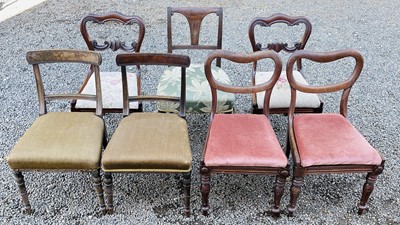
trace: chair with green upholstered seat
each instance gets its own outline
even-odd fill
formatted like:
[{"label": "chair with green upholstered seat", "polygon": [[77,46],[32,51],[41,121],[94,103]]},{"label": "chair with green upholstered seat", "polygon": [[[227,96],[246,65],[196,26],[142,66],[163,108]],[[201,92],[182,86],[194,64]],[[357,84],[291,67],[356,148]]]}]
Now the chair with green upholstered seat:
[{"label": "chair with green upholstered seat", "polygon": [[[206,7],[202,8],[198,7],[167,7],[167,26],[168,48],[168,53],[171,53],[175,50],[187,50],[191,51],[191,59],[193,62],[187,70],[186,87],[186,111],[189,113],[211,113],[211,91],[204,72],[204,66],[202,58],[195,59],[194,54],[196,49],[200,51],[218,49],[222,49],[222,29],[223,9],[220,7]],[[157,91],[157,95],[167,95],[178,96],[180,92],[180,68],[176,67],[169,67],[160,78]],[[235,99],[234,94],[220,91],[218,91],[219,95],[217,112],[230,113],[233,111],[233,103]],[[178,18],[174,19],[175,23],[172,20],[172,15],[182,15],[187,21],[189,26],[190,36],[190,44],[178,44],[174,42],[184,36],[182,27],[173,30],[172,24],[180,24]],[[216,60],[216,66],[211,66],[217,79],[223,83],[230,84],[231,82],[226,73],[221,68],[221,59]],[[162,112],[179,112],[179,107],[177,103],[160,102],[157,109]],[[208,24],[213,20],[216,15],[218,19],[216,26],[217,30],[209,31],[213,24]],[[215,34],[218,42],[214,44],[207,40]],[[207,25],[202,25],[203,20],[207,20]],[[180,38],[173,34],[173,31],[179,34]],[[199,37],[201,33],[203,38]]]},{"label": "chair with green upholstered seat", "polygon": [[[107,209],[109,214],[113,213],[112,173],[176,173],[183,174],[184,204],[184,212],[187,216],[190,215],[190,184],[192,164],[192,160],[188,134],[188,129],[185,117],[185,75],[186,69],[190,64],[190,60],[187,56],[172,54],[137,53],[133,54],[121,54],[117,55],[117,63],[121,68],[122,72],[123,98],[123,112],[124,118],[121,120],[104,152],[102,160],[102,168],[105,173],[105,192],[107,200]],[[179,97],[173,96],[146,95],[136,96],[128,96],[128,84],[126,81],[126,67],[141,65],[176,66],[180,68],[180,90]],[[170,101],[178,104],[180,108],[179,113],[137,112],[129,114],[128,104],[135,101]],[[151,70],[151,66],[146,66],[148,71]]]},{"label": "chair with green upholstered seat", "polygon": [[[31,213],[32,212],[27,193],[23,176],[21,172],[29,170],[50,171],[90,171],[93,175],[96,192],[100,202],[100,208],[102,213],[106,213],[100,174],[99,176],[100,161],[102,149],[106,145],[104,123],[102,119],[102,106],[100,84],[99,66],[101,63],[101,58],[100,54],[87,51],[65,50],[45,50],[43,51],[32,51],[27,53],[27,57],[28,63],[33,65],[35,77],[37,84],[39,104],[39,116],[21,138],[11,151],[8,157],[8,162],[10,167],[13,171],[25,206],[25,213]],[[88,64],[93,68],[96,85],[96,91],[94,95],[76,94],[46,94],[38,65],[53,63],[67,63]],[[96,108],[96,113],[88,112],[47,112],[46,102],[52,100],[58,99],[82,99],[95,102]],[[57,74],[59,70],[50,70],[53,74]],[[64,79],[59,81],[64,82]]]}]

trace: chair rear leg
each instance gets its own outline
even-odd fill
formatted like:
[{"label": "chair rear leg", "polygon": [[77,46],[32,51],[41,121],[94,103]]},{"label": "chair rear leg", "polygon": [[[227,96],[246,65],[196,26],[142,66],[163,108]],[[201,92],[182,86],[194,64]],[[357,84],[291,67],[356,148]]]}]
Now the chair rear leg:
[{"label": "chair rear leg", "polygon": [[209,205],[209,201],[210,183],[210,174],[208,168],[207,169],[204,165],[201,169],[201,185],[200,189],[202,198],[202,213],[205,217],[206,216],[208,215]]},{"label": "chair rear leg", "polygon": [[296,209],[297,202],[299,195],[301,191],[301,187],[302,187],[304,181],[304,177],[300,176],[294,176],[293,179],[290,191],[290,203],[287,208],[289,212],[289,215],[287,216],[293,216],[294,212]]},{"label": "chair rear leg", "polygon": [[103,190],[102,186],[102,182],[100,174],[100,170],[95,170],[97,171],[92,172],[93,180],[96,193],[97,196],[99,201],[100,207],[100,211],[104,216],[106,213],[106,208],[104,198]]},{"label": "chair rear leg", "polygon": [[114,211],[113,206],[113,191],[112,174],[110,173],[106,173],[108,172],[104,173],[104,190],[107,201],[107,206],[106,206],[108,215],[109,214],[113,214]]},{"label": "chair rear leg", "polygon": [[191,212],[190,211],[190,197],[191,179],[191,171],[183,175],[183,183],[184,201],[184,212],[185,216],[189,217]]},{"label": "chair rear leg", "polygon": [[272,206],[272,216],[275,217],[279,217],[280,215],[280,202],[284,192],[284,188],[286,181],[286,180],[289,175],[288,169],[286,167],[286,170],[284,170],[280,171],[278,175],[276,177],[274,192],[274,202]]},{"label": "chair rear leg", "polygon": [[30,203],[29,204],[28,194],[26,190],[26,188],[24,178],[21,172],[15,170],[13,171],[16,181],[16,182],[18,186],[20,194],[21,194],[22,200],[25,206],[24,212],[27,214],[32,214],[32,211]]},{"label": "chair rear leg", "polygon": [[363,186],[363,190],[359,205],[358,214],[360,215],[366,210],[368,210],[367,202],[371,194],[374,189],[374,185],[377,179],[377,176],[383,172],[383,166],[380,166],[376,168],[374,172],[370,173],[367,174],[366,181]]}]

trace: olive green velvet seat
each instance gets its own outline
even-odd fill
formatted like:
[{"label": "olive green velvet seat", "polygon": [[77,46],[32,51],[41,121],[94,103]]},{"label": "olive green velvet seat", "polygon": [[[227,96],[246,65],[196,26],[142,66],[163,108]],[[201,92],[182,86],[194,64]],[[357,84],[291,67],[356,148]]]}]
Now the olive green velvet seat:
[{"label": "olive green velvet seat", "polygon": [[54,169],[67,170],[71,169],[80,170],[95,170],[99,168],[104,130],[104,121],[93,113],[53,112],[40,116],[25,133],[15,146],[8,157],[8,163],[12,169]]},{"label": "olive green velvet seat", "polygon": [[[102,161],[102,168],[104,172],[105,193],[107,200],[107,211],[110,215],[114,212],[113,199],[113,192],[112,173],[178,173],[183,175],[183,191],[184,207],[183,211],[186,216],[190,216],[190,190],[192,163],[192,156],[189,142],[188,129],[185,117],[186,69],[190,64],[190,58],[184,55],[155,53],[129,53],[117,55],[116,59],[117,65],[121,66],[123,97],[123,118],[118,125],[107,146],[103,154]],[[139,96],[131,95],[128,91],[129,82],[127,82],[127,67],[136,67],[138,66],[146,66],[146,74],[142,73],[142,77],[151,72],[158,74],[158,70],[160,66],[176,66],[181,68],[180,79],[181,90],[179,96],[155,95],[149,95],[145,93]],[[164,113],[154,112],[154,109],[147,109],[147,104],[143,104],[143,112],[138,112],[130,113],[129,106],[130,102],[154,101],[173,102],[179,104],[179,113]]]},{"label": "olive green velvet seat", "polygon": [[[102,149],[106,144],[104,123],[102,117],[102,104],[99,67],[102,61],[100,54],[90,51],[66,50],[43,50],[39,51],[32,51],[27,53],[27,62],[33,66],[38,95],[39,105],[39,116],[27,130],[17,143],[8,156],[8,162],[10,167],[13,171],[25,208],[25,212],[29,214],[33,212],[28,197],[22,172],[31,170],[38,171],[90,171],[93,176],[94,186],[99,200],[101,213],[105,214],[106,211],[100,174],[100,162]],[[45,93],[41,72],[45,72],[46,76],[61,74],[64,72],[69,75],[71,68],[85,68],[87,63],[93,68],[96,86],[95,94]],[[47,108],[46,103],[51,100],[75,100],[77,99],[91,101],[95,102],[96,112],[51,112],[47,113]],[[46,82],[47,87],[57,87],[56,85]],[[58,81],[65,83],[68,76]],[[57,88],[53,88],[52,92],[57,92]],[[43,64],[55,64],[50,66],[43,65]],[[42,182],[47,183],[44,179]]]}]

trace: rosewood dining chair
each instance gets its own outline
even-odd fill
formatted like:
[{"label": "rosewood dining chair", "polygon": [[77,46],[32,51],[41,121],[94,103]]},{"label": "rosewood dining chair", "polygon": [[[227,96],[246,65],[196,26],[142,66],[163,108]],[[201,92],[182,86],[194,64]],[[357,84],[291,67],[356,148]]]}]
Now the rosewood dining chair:
[{"label": "rosewood dining chair", "polygon": [[[185,118],[185,85],[186,69],[190,64],[190,59],[188,56],[164,53],[129,53],[127,54],[119,54],[116,58],[117,65],[121,67],[122,75],[123,97],[123,112],[124,118],[121,120],[103,154],[102,161],[102,168],[105,174],[105,193],[107,200],[107,209],[109,214],[113,214],[113,194],[112,173],[177,173],[183,175],[184,208],[184,215],[190,216],[190,190],[192,163],[191,151],[189,141],[187,124]],[[147,72],[159,72],[151,69],[151,67],[172,66],[176,66],[181,68],[180,96],[170,96],[148,95],[132,96],[128,95],[129,84],[127,81],[127,66],[146,66]],[[178,114],[174,113],[142,112],[129,113],[128,103],[134,101],[171,101],[179,103],[180,109]]]},{"label": "rosewood dining chair", "polygon": [[[384,168],[384,160],[378,151],[370,145],[360,132],[355,128],[347,118],[348,104],[348,100],[350,91],[362,71],[363,65],[363,57],[358,51],[351,49],[347,49],[331,52],[314,52],[303,50],[295,52],[289,59],[287,63],[287,71],[288,79],[291,89],[291,102],[288,116],[289,120],[288,127],[289,145],[292,153],[293,161],[293,179],[291,189],[290,204],[288,205],[289,215],[292,216],[297,206],[297,202],[306,174],[334,173],[367,173],[366,180],[363,188],[359,205],[358,214],[362,214],[367,208],[367,201],[374,188],[374,184],[378,175],[382,173]],[[341,59],[353,59],[354,68],[351,74],[343,81],[328,85],[312,86],[302,83],[296,77],[293,71],[294,64],[300,60],[307,60],[311,63],[324,64],[338,62],[342,64]],[[339,113],[317,113],[295,114],[295,104],[299,91],[306,93],[325,93],[342,92],[340,100],[340,108]]]},{"label": "rosewood dining chair", "polygon": [[[215,173],[250,174],[264,174],[276,176],[274,191],[274,198],[272,206],[272,216],[279,216],[280,212],[280,201],[283,194],[286,179],[289,175],[289,168],[288,161],[280,145],[269,120],[269,102],[273,86],[277,81],[281,73],[282,65],[280,58],[274,51],[260,51],[248,54],[234,53],[228,51],[216,50],[210,54],[205,62],[205,72],[212,91],[212,107],[211,118],[200,164],[202,205],[202,213],[208,216],[209,206],[209,195],[211,187],[211,174]],[[216,78],[211,66],[212,62],[219,58],[241,65],[245,65],[260,60],[271,60],[275,65],[272,76],[264,83],[253,86],[235,86],[221,83]],[[219,96],[217,90],[233,93],[251,94],[262,91],[265,95],[264,102],[264,113],[260,115],[252,114],[222,114],[217,112],[217,99]]]},{"label": "rosewood dining chair", "polygon": [[[167,7],[167,24],[168,54],[178,50],[182,51],[187,50],[191,53],[192,64],[187,69],[186,94],[186,111],[189,113],[211,113],[211,91],[205,76],[203,62],[205,58],[199,58],[194,61],[196,50],[203,52],[222,48],[222,39],[223,9],[220,7]],[[180,93],[179,86],[180,68],[176,67],[169,67],[165,73],[161,76],[157,90],[157,95],[177,95]],[[221,97],[218,101],[218,112],[230,113],[233,109],[234,95],[230,93],[219,92]],[[216,66],[212,66],[218,80],[227,84],[231,83],[228,76],[221,68],[221,61],[219,58],[216,62]],[[179,112],[179,105],[176,103],[160,102],[157,109],[162,112]],[[190,42],[188,44],[182,40],[184,29],[178,19],[179,15],[183,16],[188,22],[190,34]],[[205,33],[213,27],[211,22],[216,20],[216,30]],[[210,43],[210,38],[216,35],[216,41]],[[203,20],[208,22],[203,25]],[[172,24],[176,24],[175,28]]]},{"label": "rosewood dining chair", "polygon": [[[80,26],[81,33],[89,50],[96,51],[102,51],[111,50],[114,52],[139,52],[144,38],[145,30],[145,26],[143,20],[137,16],[130,16],[124,15],[118,12],[110,12],[103,14],[89,14],[82,19]],[[102,80],[103,108],[104,113],[122,113],[122,89],[120,71],[101,71]],[[140,66],[127,73],[127,78],[130,85],[128,90],[131,95],[140,95]],[[93,76],[93,69],[91,66],[78,92],[78,93],[91,94],[95,93],[95,84]],[[95,107],[94,103],[86,100],[72,100],[71,107],[71,111],[93,111]],[[130,105],[130,111],[141,111],[141,102],[132,102]],[[112,58],[112,63],[114,63],[115,53]],[[95,26],[103,28],[100,31]]]},{"label": "rosewood dining chair", "polygon": [[[33,65],[38,95],[39,105],[39,116],[19,140],[8,156],[8,163],[14,174],[25,208],[26,213],[31,214],[32,211],[22,172],[27,171],[88,171],[92,173],[93,177],[95,190],[100,203],[100,210],[104,215],[106,211],[100,174],[100,160],[102,149],[106,144],[104,123],[102,119],[102,107],[101,88],[99,70],[99,66],[102,61],[101,54],[89,51],[67,50],[41,50],[28,52],[26,57],[29,64]],[[40,68],[47,67],[43,64],[65,65],[65,63],[82,64],[86,68],[85,64],[89,64],[93,70],[95,82],[95,94],[47,94],[45,91]],[[91,112],[47,112],[47,102],[55,100],[66,100],[76,99],[82,99],[95,102],[96,109],[95,113]],[[45,69],[47,76],[59,74],[60,69]],[[59,82],[64,82],[69,77],[65,77]],[[41,180],[44,184],[47,181]]]},{"label": "rosewood dining chair", "polygon": [[[290,54],[300,50],[304,49],[311,34],[312,29],[312,25],[309,19],[303,16],[290,16],[280,13],[278,13],[268,17],[257,17],[252,20],[249,26],[248,33],[253,52],[265,50],[273,50],[280,53],[281,51]],[[287,114],[290,103],[290,87],[287,80],[286,70],[283,70],[279,79],[276,84],[272,92],[270,104],[270,114]],[[298,41],[293,43],[279,42],[272,41],[264,44],[262,40],[267,41],[269,36],[273,36],[272,32],[268,33],[267,31],[272,29],[273,26],[282,25],[280,24],[286,25],[291,27],[296,26],[300,26],[304,27],[304,31]],[[303,113],[312,112],[320,113],[323,109],[323,104],[318,95],[314,93],[299,93],[296,104],[296,113],[305,112]],[[272,71],[257,70],[257,62],[254,62],[252,81],[253,85],[265,82],[267,80],[272,76]],[[262,113],[264,97],[262,92],[253,94],[253,113]],[[296,68],[293,72],[294,76],[302,83],[307,84],[302,66],[301,60],[296,61]],[[295,34],[290,33],[290,28],[282,29],[285,37],[288,37]],[[284,37],[278,37],[280,38],[284,41]]]}]

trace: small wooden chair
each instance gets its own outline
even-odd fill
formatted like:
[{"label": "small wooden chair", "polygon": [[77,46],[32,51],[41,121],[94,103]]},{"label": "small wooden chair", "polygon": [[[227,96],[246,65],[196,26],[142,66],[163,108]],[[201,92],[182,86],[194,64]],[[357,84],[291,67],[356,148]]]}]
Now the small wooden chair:
[{"label": "small wooden chair", "polygon": [[[202,8],[194,7],[180,8],[167,7],[167,17],[168,53],[172,53],[175,50],[181,50],[186,49],[192,52],[195,50],[213,50],[222,48],[222,33],[223,11],[222,7],[206,7]],[[186,109],[188,113],[211,113],[211,91],[205,76],[204,70],[203,59],[198,59],[197,62],[191,64],[187,70],[186,93]],[[157,95],[173,95],[177,96],[180,92],[179,87],[180,68],[176,67],[169,67],[165,73],[161,76],[157,90]],[[188,21],[190,32],[190,44],[174,44],[172,37],[172,16],[176,14],[183,15]],[[206,42],[204,38],[200,39],[200,29],[203,27],[202,24],[203,19],[207,17],[214,18],[208,15],[215,15],[218,20],[216,33],[217,37],[216,44],[200,43],[201,42]],[[233,111],[233,103],[235,98],[233,94],[229,93],[219,92],[220,97],[217,112],[229,113]],[[212,67],[218,80],[224,83],[230,84],[229,78],[221,68],[221,60],[217,59],[216,66]],[[179,105],[175,103],[160,102],[158,106],[159,111],[164,112],[179,112]],[[177,32],[183,32],[181,27]],[[192,61],[194,57],[191,55]]]},{"label": "small wooden chair", "polygon": [[[251,22],[248,31],[250,41],[253,51],[272,50],[279,52],[283,51],[288,53],[292,53],[304,49],[307,42],[311,34],[312,26],[308,18],[300,16],[294,17],[279,13],[278,13],[268,17],[256,17]],[[257,27],[264,27],[268,28],[275,24],[286,24],[289,26],[304,25],[304,32],[299,42],[296,42],[291,45],[287,43],[279,42],[263,44],[259,41],[255,39],[261,40],[262,38],[256,38],[255,31]],[[270,114],[287,114],[290,102],[290,88],[287,79],[286,72],[282,70],[282,73],[272,92],[270,106]],[[319,97],[314,93],[299,93],[296,104],[296,113],[304,112],[305,113],[313,112],[320,113],[323,109],[323,104]],[[272,77],[272,71],[257,71],[257,61],[254,65],[252,80],[253,86],[264,82]],[[262,113],[264,97],[262,93],[255,93],[253,96],[253,113]],[[300,59],[297,63],[297,68],[293,72],[295,77],[302,83],[307,84],[302,68],[302,63]]]},{"label": "small wooden chair", "polygon": [[[112,12],[98,15],[96,14],[90,14],[84,17],[81,22],[80,29],[83,37],[89,50],[96,51],[100,51],[111,50],[115,52],[119,50],[126,52],[139,52],[141,47],[145,32],[145,26],[141,18],[137,16],[127,16],[117,12]],[[104,113],[122,113],[122,88],[120,72],[116,71],[107,72],[102,70],[101,74],[102,78],[103,106]],[[92,39],[95,35],[102,36],[93,31],[89,33],[88,24],[94,23],[100,25],[105,29],[110,29],[119,26],[128,27],[132,29],[131,36],[133,40],[132,43],[127,44],[122,40],[115,40],[112,38],[119,38],[117,33],[107,37],[102,45],[99,40]],[[140,95],[140,67],[137,67],[135,71],[127,73],[127,77],[129,84],[129,94],[134,95]],[[95,84],[93,76],[93,68],[91,67],[87,74],[85,79],[78,92],[84,94],[93,94],[95,91]],[[73,100],[71,103],[71,111],[93,111],[95,107],[94,103],[86,100]],[[141,103],[133,102],[130,105],[130,111],[141,111]],[[105,31],[103,35],[109,35]]]},{"label": "small wooden chair", "polygon": [[[318,53],[304,50],[298,51],[291,56],[287,63],[287,72],[289,83],[291,87],[291,100],[289,114],[289,142],[294,162],[294,172],[291,190],[290,204],[288,207],[289,215],[292,215],[296,209],[297,200],[306,174],[331,173],[367,173],[366,181],[364,185],[359,207],[358,214],[362,214],[367,208],[367,201],[374,188],[374,184],[379,174],[381,174],[384,168],[384,161],[378,151],[374,149],[347,119],[347,104],[350,91],[353,85],[358,78],[363,68],[363,58],[359,52],[350,49],[333,52]],[[323,86],[312,86],[301,83],[295,76],[293,70],[294,64],[301,59],[305,59],[319,63],[328,63],[345,58],[353,58],[355,61],[355,67],[350,77],[344,81],[339,83]],[[306,114],[295,114],[295,102],[299,91],[306,93],[326,93],[343,91],[340,101],[340,113]]]},{"label": "small wooden chair", "polygon": [[[269,120],[269,102],[272,89],[278,79],[281,72],[282,64],[278,54],[272,51],[261,51],[248,54],[233,53],[228,51],[216,50],[210,54],[205,63],[205,69],[206,75],[211,87],[212,95],[212,106],[211,119],[200,165],[201,181],[202,207],[202,214],[208,215],[209,206],[210,178],[211,173],[262,174],[276,175],[276,183],[274,189],[274,199],[272,207],[272,214],[279,217],[280,211],[280,201],[283,194],[286,179],[289,175],[289,168],[288,161],[277,139]],[[211,65],[212,61],[219,58],[227,59],[235,63],[253,63],[258,60],[265,59],[271,59],[275,64],[272,78],[261,85],[241,87],[223,84],[217,80],[214,76]],[[250,114],[217,114],[217,99],[218,95],[217,90],[233,93],[249,93],[264,92],[265,96],[265,101],[264,114],[260,115]]]},{"label": "small wooden chair", "polygon": [[[10,167],[13,171],[25,206],[25,212],[30,214],[32,211],[25,185],[24,178],[21,172],[30,170],[49,171],[90,171],[93,175],[96,192],[100,202],[100,210],[104,215],[106,211],[103,194],[101,178],[99,174],[100,160],[102,149],[106,144],[104,123],[102,119],[102,106],[99,67],[101,63],[101,55],[94,52],[70,50],[45,50],[41,51],[31,51],[27,53],[27,59],[28,63],[33,65],[34,73],[37,86],[39,103],[39,116],[21,138],[11,151],[8,157],[8,162]],[[39,68],[39,64],[56,63],[67,63],[74,63],[89,64],[94,72],[96,92],[92,95],[84,94],[46,94],[44,88]],[[94,101],[96,106],[96,113],[84,112],[47,112],[46,102],[52,100],[59,100],[61,99],[82,99]],[[60,71],[51,71],[55,73]]]},{"label": "small wooden chair", "polygon": [[[140,53],[133,54],[119,54],[116,59],[117,65],[121,66],[122,74],[124,117],[119,124],[104,152],[102,160],[102,168],[105,173],[105,192],[107,200],[107,209],[109,214],[113,214],[112,177],[111,173],[178,173],[183,174],[184,208],[184,212],[186,216],[190,216],[190,184],[192,164],[191,150],[190,148],[187,124],[185,118],[185,75],[186,69],[190,64],[190,59],[188,56],[172,54]],[[181,71],[180,96],[152,96],[148,95],[134,96],[128,96],[128,88],[126,66],[155,65],[174,66],[181,67]],[[179,103],[180,107],[179,114],[171,113],[162,113],[138,112],[129,114],[128,103],[131,101],[171,101]]]}]

